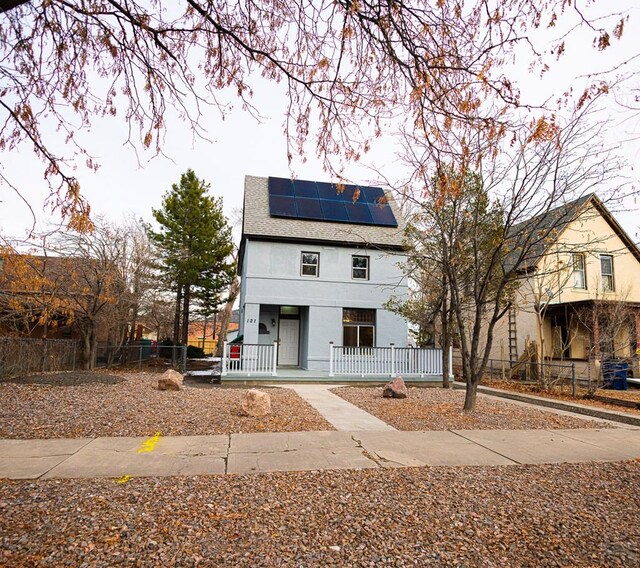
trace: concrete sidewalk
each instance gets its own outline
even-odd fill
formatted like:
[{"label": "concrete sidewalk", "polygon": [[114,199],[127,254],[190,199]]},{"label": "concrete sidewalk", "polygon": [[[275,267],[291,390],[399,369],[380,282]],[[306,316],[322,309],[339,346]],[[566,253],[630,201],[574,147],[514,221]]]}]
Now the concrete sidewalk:
[{"label": "concrete sidewalk", "polygon": [[32,440],[0,440],[0,476],[16,479],[30,479],[221,474],[243,474],[265,472],[424,466],[503,465],[626,460],[640,457],[640,428],[620,429],[546,430],[470,430],[415,432],[388,431],[267,433],[202,436],[135,438],[103,438]]},{"label": "concrete sidewalk", "polygon": [[381,420],[329,391],[343,385],[323,384],[287,384],[286,388],[292,389],[319,412],[336,430],[349,432],[362,431],[376,432],[381,431],[396,431],[393,427]]}]

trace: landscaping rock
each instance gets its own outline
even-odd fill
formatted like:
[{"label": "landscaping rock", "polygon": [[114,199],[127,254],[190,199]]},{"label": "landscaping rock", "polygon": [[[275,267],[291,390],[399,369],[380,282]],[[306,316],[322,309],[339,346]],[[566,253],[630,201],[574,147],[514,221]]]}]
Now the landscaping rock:
[{"label": "landscaping rock", "polygon": [[158,381],[158,390],[168,390],[177,391],[181,390],[183,382],[183,375],[173,370],[167,370]]},{"label": "landscaping rock", "polygon": [[407,397],[408,393],[406,386],[402,377],[399,376],[395,378],[384,387],[383,393],[383,397],[388,398],[396,398],[403,399]]},{"label": "landscaping rock", "polygon": [[271,401],[270,397],[267,393],[254,389],[250,389],[246,394],[241,406],[244,413],[253,417],[262,417],[271,413]]}]

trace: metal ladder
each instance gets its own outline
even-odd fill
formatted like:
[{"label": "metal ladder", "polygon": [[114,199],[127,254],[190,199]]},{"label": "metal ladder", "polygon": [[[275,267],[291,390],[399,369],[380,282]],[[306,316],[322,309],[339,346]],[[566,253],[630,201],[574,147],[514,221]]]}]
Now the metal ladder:
[{"label": "metal ladder", "polygon": [[509,357],[510,361],[515,362],[518,360],[518,346],[517,339],[516,316],[516,312],[514,308],[510,308],[508,312],[508,331],[509,353]]}]

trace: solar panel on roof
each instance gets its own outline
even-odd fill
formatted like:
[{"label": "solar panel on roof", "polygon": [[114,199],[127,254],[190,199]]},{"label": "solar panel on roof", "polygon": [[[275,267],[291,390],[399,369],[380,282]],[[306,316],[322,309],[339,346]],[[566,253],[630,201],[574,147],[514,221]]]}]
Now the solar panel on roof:
[{"label": "solar panel on roof", "polygon": [[354,223],[363,224],[373,224],[373,219],[368,206],[366,203],[358,201],[359,202],[353,203],[349,202],[345,204],[347,211],[348,217],[350,222]]},{"label": "solar panel on roof", "polygon": [[335,184],[323,182],[319,182],[315,185],[317,186],[318,196],[320,199],[337,200],[341,199],[339,196],[338,188]]},{"label": "solar panel on roof", "polygon": [[292,181],[288,179],[278,178],[269,178],[268,187],[269,185],[269,195],[279,195],[294,196],[294,189]]},{"label": "solar panel on roof", "polygon": [[324,199],[320,201],[325,220],[330,221],[345,222],[349,222],[346,208],[344,202],[336,200],[330,200]]},{"label": "solar panel on roof", "polygon": [[269,177],[268,182],[270,216],[358,224],[397,227],[397,222],[391,208],[384,200],[384,191],[380,188],[350,185],[343,185],[343,191],[339,192],[337,184]]},{"label": "solar panel on roof", "polygon": [[298,213],[298,218],[307,219],[324,220],[323,211],[322,211],[320,202],[317,198],[313,199],[308,198],[296,197],[296,201]]},{"label": "solar panel on roof", "polygon": [[308,181],[294,181],[293,184],[294,190],[296,197],[313,198],[318,198],[318,191],[316,182]]},{"label": "solar panel on roof", "polygon": [[275,195],[270,195],[269,202],[271,215],[275,216],[298,217],[295,199],[291,197]]},{"label": "solar panel on roof", "polygon": [[371,213],[374,225],[389,226],[397,227],[397,222],[393,213],[389,205],[385,203],[381,205],[372,204],[368,204],[369,209]]},{"label": "solar panel on roof", "polygon": [[367,203],[374,204],[378,204],[380,199],[384,197],[384,193],[381,188],[369,187],[362,187],[361,190],[359,199]]}]

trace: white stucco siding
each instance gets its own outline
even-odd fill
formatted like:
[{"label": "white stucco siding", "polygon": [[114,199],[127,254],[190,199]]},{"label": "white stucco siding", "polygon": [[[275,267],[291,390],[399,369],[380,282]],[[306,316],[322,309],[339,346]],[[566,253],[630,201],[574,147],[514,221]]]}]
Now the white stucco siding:
[{"label": "white stucco siding", "polygon": [[[243,292],[241,301],[253,303],[285,305],[350,306],[368,308],[378,308],[392,296],[405,297],[407,293],[407,283],[399,264],[404,261],[405,255],[401,253],[370,250],[352,247],[332,247],[291,243],[247,241],[243,271]],[[320,254],[319,277],[301,276],[301,255],[303,251]],[[351,279],[352,255],[369,256],[369,280]]]},{"label": "white stucco siding", "polygon": [[[383,309],[383,305],[392,295],[404,299],[407,294],[407,283],[400,265],[405,259],[405,255],[398,252],[370,250],[363,248],[254,241],[248,240],[245,244],[242,272],[241,313],[245,344],[272,341],[277,334],[272,318],[279,324],[277,306],[300,306],[301,310],[300,364],[307,369],[329,370],[329,341],[341,346],[343,340],[343,307],[376,309],[375,329],[376,346],[387,346],[392,343],[399,347],[407,346],[407,322],[402,318]],[[319,253],[319,277],[301,276],[301,255],[303,251]],[[369,280],[352,279],[352,255],[369,256]],[[258,323],[264,323],[270,335],[258,336]]]}]

